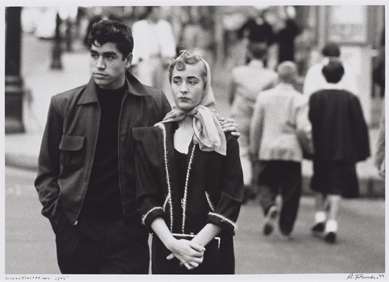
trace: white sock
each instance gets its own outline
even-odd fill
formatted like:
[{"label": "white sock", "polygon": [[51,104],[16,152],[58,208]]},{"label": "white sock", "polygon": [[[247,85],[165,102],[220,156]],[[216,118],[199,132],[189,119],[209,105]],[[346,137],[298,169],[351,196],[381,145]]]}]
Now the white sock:
[{"label": "white sock", "polygon": [[325,222],[326,220],[326,213],[323,211],[319,211],[315,213],[315,221],[316,223]]},{"label": "white sock", "polygon": [[331,232],[337,232],[338,226],[338,225],[337,221],[333,220],[328,220],[326,224],[325,231],[326,233]]}]

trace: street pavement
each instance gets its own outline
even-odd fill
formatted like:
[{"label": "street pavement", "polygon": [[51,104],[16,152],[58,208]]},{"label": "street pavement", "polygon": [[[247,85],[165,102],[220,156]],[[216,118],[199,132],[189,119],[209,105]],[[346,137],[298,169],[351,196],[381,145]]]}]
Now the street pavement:
[{"label": "street pavement", "polygon": [[[324,274],[338,274],[344,281],[350,273],[369,274],[385,273],[385,203],[383,199],[368,199],[348,200],[342,202],[339,220],[339,230],[337,243],[332,245],[325,243],[322,238],[311,236],[310,231],[314,213],[312,197],[306,196],[301,199],[300,209],[291,241],[283,238],[277,230],[271,235],[266,237],[261,234],[261,227],[263,216],[256,199],[243,206],[237,223],[238,227],[235,238],[236,274],[254,274],[265,275],[272,274],[276,278],[283,277],[287,274],[313,274],[328,277]],[[36,174],[32,171],[6,167],[5,173],[5,274],[9,275],[14,274],[22,275],[29,274],[60,274],[56,261],[55,248],[55,238],[48,220],[40,214],[41,208],[33,183]]]}]

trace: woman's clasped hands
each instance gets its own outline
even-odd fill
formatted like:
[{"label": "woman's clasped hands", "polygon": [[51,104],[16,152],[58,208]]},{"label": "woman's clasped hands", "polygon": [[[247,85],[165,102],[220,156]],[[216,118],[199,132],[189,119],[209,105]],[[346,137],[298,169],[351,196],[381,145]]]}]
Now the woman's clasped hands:
[{"label": "woman's clasped hands", "polygon": [[193,269],[199,266],[203,261],[205,249],[204,247],[192,241],[187,240],[183,239],[174,239],[171,246],[170,251],[172,251],[172,254],[168,255],[166,259],[170,260],[176,257],[180,261],[180,265],[184,265],[188,270]]}]

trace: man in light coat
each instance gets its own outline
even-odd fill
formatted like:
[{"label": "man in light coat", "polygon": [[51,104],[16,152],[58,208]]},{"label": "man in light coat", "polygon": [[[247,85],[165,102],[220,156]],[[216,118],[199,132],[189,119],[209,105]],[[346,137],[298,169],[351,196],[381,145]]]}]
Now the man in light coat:
[{"label": "man in light coat", "polygon": [[[311,127],[308,117],[308,99],[295,90],[293,86],[297,77],[297,68],[295,63],[287,61],[280,64],[277,69],[279,77],[279,83],[275,88],[263,92],[257,97],[250,129],[250,152],[254,160],[259,160],[259,171],[257,179],[260,191],[260,202],[265,215],[263,230],[264,235],[270,235],[273,231],[275,223],[279,215],[279,227],[282,235],[289,236],[292,231],[297,215],[302,186],[301,162],[303,158],[303,149],[312,154]],[[280,208],[276,203],[276,197],[280,194],[282,198],[282,205]]]}]

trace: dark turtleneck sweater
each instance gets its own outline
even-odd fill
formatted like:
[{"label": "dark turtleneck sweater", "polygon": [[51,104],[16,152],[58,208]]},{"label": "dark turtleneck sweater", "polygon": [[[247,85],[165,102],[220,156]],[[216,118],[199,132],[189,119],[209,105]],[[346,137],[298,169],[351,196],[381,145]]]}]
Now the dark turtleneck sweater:
[{"label": "dark turtleneck sweater", "polygon": [[123,217],[123,212],[119,184],[118,157],[118,138],[119,118],[121,106],[125,90],[125,86],[114,90],[108,90],[97,88],[97,92],[101,111],[98,138],[96,146],[94,159],[89,184],[81,213],[88,216],[103,218]]}]

